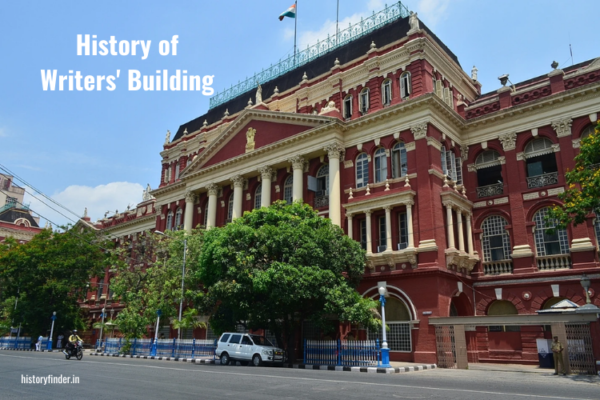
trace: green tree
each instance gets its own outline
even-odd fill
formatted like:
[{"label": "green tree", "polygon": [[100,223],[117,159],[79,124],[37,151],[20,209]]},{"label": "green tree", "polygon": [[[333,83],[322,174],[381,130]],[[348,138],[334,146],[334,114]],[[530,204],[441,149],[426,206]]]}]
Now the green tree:
[{"label": "green tree", "polygon": [[174,329],[193,329],[200,328],[207,329],[207,324],[201,321],[197,318],[199,314],[197,310],[190,307],[183,312],[181,321],[174,319],[172,324]]},{"label": "green tree", "polygon": [[[364,272],[366,257],[359,244],[346,236],[338,226],[333,225],[329,219],[321,218],[310,206],[298,202],[288,205],[281,200],[267,208],[263,208],[247,213],[224,227],[211,229],[205,234],[203,247],[199,258],[194,266],[196,283],[203,286],[197,293],[196,301],[202,312],[210,317],[210,325],[217,333],[234,329],[238,323],[252,329],[268,329],[275,335],[280,346],[292,349],[296,334],[304,320],[309,320],[325,329],[332,327],[331,319],[360,324],[367,327],[377,326],[372,309],[376,308],[376,302],[361,297],[355,290]],[[289,351],[290,357],[294,357],[293,351]]]},{"label": "green tree", "polygon": [[[78,302],[84,298],[90,277],[104,270],[108,258],[101,248],[107,245],[99,234],[85,230],[77,231],[73,228],[68,228],[65,232],[59,233],[44,229],[29,242],[22,244],[9,237],[0,247],[0,274],[1,300],[13,303],[5,312],[14,325],[22,324],[22,332],[35,337],[46,334],[50,329],[52,312],[56,311],[57,315],[54,333],[75,328],[84,329],[85,325],[84,316]],[[18,298],[18,306],[14,309],[14,297]]]},{"label": "green tree", "polygon": [[580,152],[575,158],[575,168],[565,174],[565,179],[568,186],[566,191],[557,196],[563,201],[563,206],[556,206],[551,209],[548,215],[549,219],[557,221],[559,227],[564,228],[571,223],[576,225],[585,222],[587,216],[591,213],[600,210],[600,122],[596,127],[595,132],[591,134],[586,138],[582,139],[580,145]]}]

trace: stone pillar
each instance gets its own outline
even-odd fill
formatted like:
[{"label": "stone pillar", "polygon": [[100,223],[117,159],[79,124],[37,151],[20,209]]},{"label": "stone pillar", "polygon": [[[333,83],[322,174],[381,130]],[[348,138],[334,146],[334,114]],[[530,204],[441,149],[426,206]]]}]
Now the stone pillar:
[{"label": "stone pillar", "polygon": [[208,214],[206,228],[207,230],[211,228],[216,226],[217,201],[217,197],[219,188],[219,186],[213,183],[207,186],[209,199],[208,204]]},{"label": "stone pillar", "polygon": [[372,244],[371,223],[371,210],[367,210],[366,212],[365,210],[366,220],[366,251],[367,255],[372,253]]},{"label": "stone pillar", "polygon": [[412,212],[412,203],[408,203],[407,205],[406,203],[407,226],[408,240],[408,248],[414,248],[414,235],[413,231]]},{"label": "stone pillar", "polygon": [[243,189],[245,180],[242,176],[238,175],[230,179],[233,181],[234,189],[234,200],[232,216],[232,221],[242,216],[242,211]]},{"label": "stone pillar", "polygon": [[386,251],[391,251],[393,250],[392,245],[392,240],[391,219],[391,211],[392,207],[390,206],[386,206],[385,208],[386,230]]},{"label": "stone pillar", "polygon": [[334,225],[341,226],[341,185],[339,168],[340,160],[344,153],[344,149],[339,143],[334,143],[327,146],[324,150],[327,151],[329,160],[329,217]]},{"label": "stone pillar", "polygon": [[266,166],[259,169],[261,176],[261,207],[269,207],[271,203],[271,180],[273,171],[271,167]]},{"label": "stone pillar", "polygon": [[467,212],[466,216],[467,232],[467,240],[468,248],[467,246],[468,254],[472,256],[474,255],[473,242],[472,227],[471,214]]},{"label": "stone pillar", "polygon": [[288,161],[292,164],[293,172],[293,192],[292,197],[293,201],[302,200],[303,196],[303,172],[305,163],[305,159],[300,156],[296,156]]},{"label": "stone pillar", "polygon": [[454,236],[453,227],[452,206],[450,204],[446,204],[446,208],[447,230],[447,238],[448,248],[453,249],[455,248]]},{"label": "stone pillar", "polygon": [[458,208],[456,212],[457,222],[457,229],[458,233],[459,249],[462,253],[463,252],[465,251],[464,240],[464,236],[462,224],[462,211]]},{"label": "stone pillar", "polygon": [[185,205],[184,224],[184,231],[188,234],[192,232],[193,226],[193,220],[194,204],[196,199],[196,195],[192,192],[188,191],[186,194],[185,199],[186,207]]},{"label": "stone pillar", "polygon": [[353,214],[349,213],[346,213],[347,219],[347,236],[351,239],[353,239]]}]

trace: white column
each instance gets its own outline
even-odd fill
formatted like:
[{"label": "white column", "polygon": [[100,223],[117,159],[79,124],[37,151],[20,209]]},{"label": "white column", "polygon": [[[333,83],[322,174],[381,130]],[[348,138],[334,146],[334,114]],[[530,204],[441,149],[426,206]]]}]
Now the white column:
[{"label": "white column", "polygon": [[193,226],[193,220],[194,204],[196,199],[196,195],[192,192],[187,192],[185,198],[186,207],[185,205],[184,224],[184,229],[187,234],[191,233]]},{"label": "white column", "polygon": [[242,216],[242,211],[243,189],[245,180],[242,176],[238,175],[230,179],[233,181],[234,189],[234,200],[232,216],[232,221]]},{"label": "white column", "polygon": [[463,218],[462,215],[462,211],[458,208],[456,212],[457,220],[457,227],[458,233],[459,249],[461,252],[465,252],[464,237],[462,222]]},{"label": "white column", "polygon": [[346,213],[347,219],[347,236],[351,239],[353,239],[353,214],[349,213]]},{"label": "white column", "polygon": [[219,191],[219,186],[213,183],[207,186],[209,199],[208,204],[208,215],[207,219],[206,230],[216,226],[217,199],[218,189]]},{"label": "white column", "polygon": [[467,212],[466,216],[467,232],[468,253],[470,255],[474,255],[473,244],[472,228],[471,223],[471,214]]},{"label": "white column", "polygon": [[454,235],[453,228],[452,207],[450,204],[446,204],[446,208],[447,228],[447,232],[448,248],[455,248]]},{"label": "white column", "polygon": [[300,156],[296,156],[288,161],[292,163],[293,173],[293,191],[292,195],[293,201],[302,200],[303,196],[303,172],[305,163],[305,159]]},{"label": "white column", "polygon": [[340,159],[343,155],[345,150],[339,143],[334,143],[327,146],[324,150],[327,151],[329,160],[329,217],[334,225],[335,224],[341,227],[341,184],[339,168],[340,163]]},{"label": "white column", "polygon": [[366,220],[366,251],[367,255],[372,253],[372,245],[371,224],[371,210],[367,210],[366,212],[365,210]]},{"label": "white column", "polygon": [[388,205],[385,209],[386,231],[386,251],[391,251],[393,250],[392,245],[392,239],[391,218],[391,211],[392,207]]},{"label": "white column", "polygon": [[269,207],[271,203],[271,180],[273,171],[271,167],[266,166],[259,169],[261,176],[261,207]]},{"label": "white column", "polygon": [[406,203],[407,226],[408,240],[408,248],[414,248],[414,236],[413,232],[412,211],[412,203],[408,203],[407,205]]}]

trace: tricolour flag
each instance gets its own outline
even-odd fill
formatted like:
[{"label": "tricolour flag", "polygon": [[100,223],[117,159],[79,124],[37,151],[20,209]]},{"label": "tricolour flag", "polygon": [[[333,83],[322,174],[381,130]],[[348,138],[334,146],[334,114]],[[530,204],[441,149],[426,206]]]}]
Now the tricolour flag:
[{"label": "tricolour flag", "polygon": [[281,21],[285,18],[283,17],[295,18],[296,16],[296,5],[294,4],[285,11],[279,16],[279,20]]}]

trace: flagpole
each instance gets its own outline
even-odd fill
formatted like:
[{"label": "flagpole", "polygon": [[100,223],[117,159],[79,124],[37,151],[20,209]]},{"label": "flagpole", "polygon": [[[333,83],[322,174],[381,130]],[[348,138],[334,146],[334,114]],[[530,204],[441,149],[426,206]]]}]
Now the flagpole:
[{"label": "flagpole", "polygon": [[297,28],[297,21],[298,17],[297,6],[297,0],[295,2],[295,25],[294,44],[294,67],[296,64],[296,46]]}]

